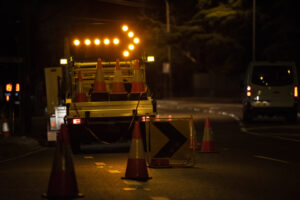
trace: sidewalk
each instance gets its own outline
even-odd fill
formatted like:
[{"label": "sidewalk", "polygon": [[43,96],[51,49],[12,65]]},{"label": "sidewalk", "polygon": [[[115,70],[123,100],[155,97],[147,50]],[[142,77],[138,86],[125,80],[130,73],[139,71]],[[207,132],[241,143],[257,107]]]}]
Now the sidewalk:
[{"label": "sidewalk", "polygon": [[36,140],[32,138],[24,136],[11,136],[7,138],[3,138],[3,135],[0,135],[0,163],[6,160],[16,158],[14,157],[19,157],[42,148],[42,145]]}]

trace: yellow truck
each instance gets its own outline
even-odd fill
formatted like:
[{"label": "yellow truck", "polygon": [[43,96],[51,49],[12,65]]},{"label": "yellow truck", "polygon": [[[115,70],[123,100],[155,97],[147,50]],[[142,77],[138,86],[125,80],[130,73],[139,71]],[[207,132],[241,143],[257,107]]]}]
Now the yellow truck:
[{"label": "yellow truck", "polygon": [[[80,151],[80,147],[81,143],[90,143],[94,141],[101,142],[113,142],[122,139],[127,139],[131,137],[131,130],[133,122],[136,117],[140,119],[147,116],[153,116],[156,112],[156,102],[147,85],[146,78],[146,67],[150,64],[146,56],[141,56],[140,38],[127,26],[122,26],[119,34],[113,34],[113,37],[98,37],[93,34],[93,38],[74,38],[70,47],[64,48],[70,51],[64,55],[73,55],[61,60],[59,67],[53,67],[45,68],[45,77],[47,96],[47,108],[49,120],[47,134],[47,141],[54,141],[62,123],[66,123],[68,127],[71,143],[72,150],[75,152]],[[153,61],[153,57],[149,60]]]},{"label": "yellow truck", "polygon": [[[98,61],[90,62],[76,61],[70,58],[59,67],[45,68],[46,85],[48,105],[49,120],[48,133],[48,140],[55,140],[55,136],[62,123],[67,123],[69,132],[72,150],[75,152],[80,151],[80,143],[90,143],[94,141],[109,143],[122,139],[129,139],[133,122],[136,118],[142,119],[144,117],[156,115],[156,103],[151,94],[147,86],[145,78],[145,64],[147,63],[142,60],[110,61],[96,62]],[[96,93],[92,90],[96,81],[97,67],[100,63],[102,66],[102,76],[105,87],[105,92]],[[144,85],[143,91],[133,91],[133,86],[137,80]],[[116,85],[124,84],[124,91],[120,91],[114,92],[112,88]],[[136,77],[136,69],[137,62],[139,65],[139,78]],[[77,100],[78,93],[85,96],[84,99]],[[116,82],[116,74],[118,74],[118,79],[123,82]],[[119,71],[116,70],[118,64]]]}]

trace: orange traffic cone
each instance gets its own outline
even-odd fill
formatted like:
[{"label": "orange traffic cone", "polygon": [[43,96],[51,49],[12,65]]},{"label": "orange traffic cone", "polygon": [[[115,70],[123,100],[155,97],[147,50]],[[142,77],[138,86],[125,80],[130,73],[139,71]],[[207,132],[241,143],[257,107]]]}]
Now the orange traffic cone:
[{"label": "orange traffic cone", "polygon": [[138,121],[136,121],[135,124],[133,131],[132,138],[127,166],[127,167],[124,179],[132,179],[136,180],[145,181],[152,178],[148,176],[148,174],[145,157],[144,156],[144,149],[142,140],[140,132],[140,126]]},{"label": "orange traffic cone", "polygon": [[75,95],[75,102],[85,102],[87,101],[87,97],[85,92],[83,91],[83,87],[82,83],[83,79],[82,78],[81,71],[79,71],[78,74],[77,87],[77,91]]},{"label": "orange traffic cone", "polygon": [[57,138],[57,143],[56,150],[49,182],[48,185],[48,189],[47,194],[43,194],[42,196],[48,199],[71,199],[76,198],[83,197],[83,194],[79,193],[77,185],[71,152],[69,145],[68,136],[68,131],[66,125],[62,123],[61,128],[61,132]]},{"label": "orange traffic cone", "polygon": [[145,86],[143,80],[143,75],[140,69],[139,62],[138,58],[137,60],[136,58],[134,70],[132,83],[131,86],[131,90],[130,99],[134,100],[135,99],[146,99],[147,97],[145,93]]},{"label": "orange traffic cone", "polygon": [[143,81],[143,79],[139,64],[139,60],[137,59],[135,63],[133,78],[132,84],[131,93],[141,93],[145,92],[145,87]]},{"label": "orange traffic cone", "polygon": [[193,150],[195,150],[199,148],[198,143],[197,136],[195,128],[193,121],[193,119],[191,119],[190,122],[190,143],[189,148]]},{"label": "orange traffic cone", "polygon": [[10,132],[8,123],[6,117],[3,117],[2,132],[2,133],[5,139],[6,138],[10,136]]},{"label": "orange traffic cone", "polygon": [[116,62],[116,66],[115,70],[114,77],[112,85],[111,96],[111,100],[125,100],[123,99],[127,98],[127,93],[125,89],[125,86],[122,79],[122,75],[119,63],[119,59],[117,59]]},{"label": "orange traffic cone", "polygon": [[213,140],[212,132],[210,126],[209,119],[207,118],[206,117],[204,132],[202,143],[201,150],[201,152],[216,152],[215,150],[215,146]]},{"label": "orange traffic cone", "polygon": [[91,99],[92,101],[96,101],[107,100],[108,98],[108,94],[106,88],[106,84],[104,80],[104,76],[102,68],[101,59],[99,58],[97,62],[97,67],[95,81],[93,87],[93,91],[91,95]]}]

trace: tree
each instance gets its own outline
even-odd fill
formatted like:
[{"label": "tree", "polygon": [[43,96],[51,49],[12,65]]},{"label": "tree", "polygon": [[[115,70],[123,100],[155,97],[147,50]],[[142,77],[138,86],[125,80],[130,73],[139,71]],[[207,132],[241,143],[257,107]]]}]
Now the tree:
[{"label": "tree", "polygon": [[249,50],[247,49],[251,32],[251,7],[247,1],[239,0],[198,0],[195,11],[191,12],[193,15],[184,16],[184,13],[176,12],[176,5],[181,11],[183,3],[173,2],[173,11],[177,14],[172,16],[171,34],[166,34],[164,24],[156,20],[146,18],[147,24],[151,24],[151,35],[156,35],[156,45],[160,47],[168,44],[172,46],[172,53],[177,55],[173,57],[175,63],[184,60],[193,64],[196,71],[207,71],[228,73],[239,69]]}]

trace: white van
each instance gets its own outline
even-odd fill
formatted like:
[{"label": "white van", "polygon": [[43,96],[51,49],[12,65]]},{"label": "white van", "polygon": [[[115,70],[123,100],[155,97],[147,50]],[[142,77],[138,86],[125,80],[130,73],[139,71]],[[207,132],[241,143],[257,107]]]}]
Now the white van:
[{"label": "white van", "polygon": [[295,63],[291,62],[252,62],[249,66],[246,74],[244,94],[243,95],[243,120],[247,121],[251,121],[255,117],[259,115],[282,115],[286,117],[288,121],[295,122],[297,121],[297,113],[298,91],[298,78]]}]

